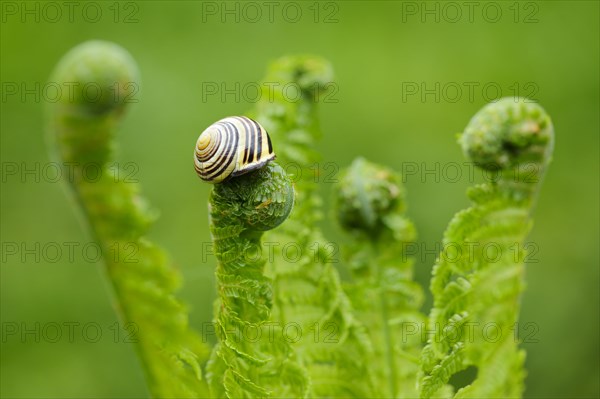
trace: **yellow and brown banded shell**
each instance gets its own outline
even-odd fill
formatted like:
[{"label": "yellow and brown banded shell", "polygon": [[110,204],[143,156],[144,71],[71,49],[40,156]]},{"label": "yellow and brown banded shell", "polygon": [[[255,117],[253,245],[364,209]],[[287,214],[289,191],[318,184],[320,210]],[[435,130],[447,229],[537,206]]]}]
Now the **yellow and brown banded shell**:
[{"label": "yellow and brown banded shell", "polygon": [[275,158],[271,142],[268,133],[259,123],[245,116],[233,116],[219,120],[202,132],[197,141],[194,156],[195,170],[201,179],[210,183],[219,183],[230,177],[238,176],[259,168]]}]

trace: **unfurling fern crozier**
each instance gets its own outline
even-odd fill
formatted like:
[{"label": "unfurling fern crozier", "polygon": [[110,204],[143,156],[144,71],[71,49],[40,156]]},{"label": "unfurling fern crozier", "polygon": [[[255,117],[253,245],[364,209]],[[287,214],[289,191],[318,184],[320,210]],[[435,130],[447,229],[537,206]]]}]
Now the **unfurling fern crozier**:
[{"label": "unfurling fern crozier", "polygon": [[518,320],[521,293],[524,288],[524,241],[532,226],[531,210],[543,176],[551,157],[554,137],[553,127],[549,117],[540,106],[525,99],[506,98],[486,106],[473,117],[459,140],[466,156],[479,167],[495,174],[494,180],[474,187],[467,192],[474,205],[455,215],[444,234],[443,249],[434,267],[430,289],[434,299],[427,330],[434,331],[422,353],[422,367],[423,377],[420,382],[421,397],[428,398],[436,394],[449,380],[452,375],[471,366],[477,369],[475,381],[456,392],[455,397],[521,397],[524,387],[524,351],[518,348],[513,329]]},{"label": "unfurling fern crozier", "polygon": [[417,395],[415,382],[419,367],[418,358],[421,348],[421,343],[418,335],[402,335],[407,328],[422,324],[425,318],[418,310],[423,300],[422,288],[413,280],[413,261],[406,256],[407,245],[415,240],[415,227],[405,216],[405,198],[400,176],[389,169],[358,158],[341,175],[340,183],[335,186],[334,197],[338,222],[354,238],[346,251],[352,278],[344,287],[360,320],[367,328],[373,347],[369,363],[375,379],[375,395],[379,397],[413,397]]},{"label": "unfurling fern crozier", "polygon": [[180,276],[163,250],[144,237],[155,217],[154,213],[149,211],[135,184],[119,177],[128,175],[122,170],[112,168],[115,131],[129,102],[133,102],[139,85],[139,74],[134,60],[124,49],[112,43],[100,41],[90,41],[75,47],[63,57],[54,72],[53,81],[71,85],[74,90],[51,105],[49,125],[54,156],[58,157],[61,165],[69,166],[72,173],[62,174],[69,177],[70,189],[102,251],[108,277],[114,290],[116,307],[123,322],[133,326],[137,331],[137,350],[145,370],[151,394],[156,397],[199,397],[208,395],[208,386],[202,375],[202,365],[207,360],[209,351],[188,325],[187,308],[173,295],[179,284]]}]

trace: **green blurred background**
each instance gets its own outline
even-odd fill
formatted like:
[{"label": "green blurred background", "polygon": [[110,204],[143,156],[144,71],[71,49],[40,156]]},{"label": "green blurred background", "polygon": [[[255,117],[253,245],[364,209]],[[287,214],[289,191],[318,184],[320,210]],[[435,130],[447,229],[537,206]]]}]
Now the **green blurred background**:
[{"label": "green blurred background", "polygon": [[[599,393],[599,112],[599,3],[595,1],[476,2],[471,15],[467,3],[371,1],[275,3],[272,18],[265,3],[177,2],[154,1],[145,3],[77,2],[71,18],[62,2],[55,2],[63,16],[37,2],[3,2],[1,34],[2,82],[1,139],[2,179],[1,208],[2,263],[1,270],[1,397],[137,397],[147,395],[142,373],[131,344],[114,335],[115,314],[100,262],[87,261],[80,248],[91,239],[66,196],[64,185],[21,173],[23,167],[45,166],[50,160],[44,133],[44,96],[24,95],[23,88],[44,87],[57,60],[74,45],[89,39],[113,40],[128,49],[140,65],[143,87],[120,129],[118,162],[135,161],[144,195],[162,215],[149,235],[168,250],[186,279],[180,295],[190,305],[192,322],[199,330],[211,317],[214,259],[201,262],[201,243],[209,241],[206,200],[210,187],[200,182],[192,169],[191,152],[198,134],[214,120],[251,109],[252,96],[203,96],[203,82],[225,83],[229,88],[261,80],[269,62],[285,54],[314,53],[329,59],[335,68],[337,92],[319,109],[324,136],[319,148],[324,161],[344,166],[360,155],[399,170],[417,165],[418,173],[406,176],[410,217],[415,220],[423,250],[417,258],[417,278],[426,286],[441,236],[452,214],[468,205],[464,190],[470,185],[466,166],[458,182],[444,177],[444,164],[465,162],[454,136],[501,87],[502,95],[532,94],[552,116],[557,136],[554,159],[543,186],[530,239],[539,249],[528,266],[521,321],[539,326],[524,346],[527,351],[527,397],[598,397]],[[35,255],[7,255],[6,242],[30,247],[79,242],[72,260],[65,254],[54,263],[51,252],[36,262]],[[332,242],[340,242],[345,237],[327,220],[323,226]],[[421,84],[433,89],[439,83],[439,101],[433,93],[422,98]],[[61,325],[62,339],[50,343],[56,332],[53,322]],[[323,194],[328,201],[332,184],[321,181]],[[77,323],[71,340],[63,323]],[[18,175],[7,175],[8,168],[18,163]],[[408,96],[405,88],[417,86],[420,93]],[[438,164],[440,173],[420,175]],[[98,326],[103,330],[97,342],[93,342]],[[460,96],[453,91],[457,84],[464,89]],[[475,84],[472,98],[466,89]],[[16,83],[18,94],[9,94]],[[255,19],[257,6],[263,15]]]}]

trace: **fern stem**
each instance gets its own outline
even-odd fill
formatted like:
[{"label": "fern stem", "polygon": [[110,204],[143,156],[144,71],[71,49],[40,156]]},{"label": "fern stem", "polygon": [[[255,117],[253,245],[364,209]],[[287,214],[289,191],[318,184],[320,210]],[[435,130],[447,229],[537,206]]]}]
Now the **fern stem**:
[{"label": "fern stem", "polygon": [[[379,288],[379,295],[381,311],[382,324],[384,332],[386,350],[385,350],[387,361],[387,366],[389,370],[388,374],[389,374],[390,393],[392,397],[395,397],[398,391],[397,386],[397,382],[395,377],[397,374],[396,368],[395,353],[396,351],[393,336],[390,330],[389,321],[388,303],[386,298],[386,294],[383,289]],[[383,276],[382,269],[377,264],[377,262],[373,262],[379,282],[383,282]]]}]

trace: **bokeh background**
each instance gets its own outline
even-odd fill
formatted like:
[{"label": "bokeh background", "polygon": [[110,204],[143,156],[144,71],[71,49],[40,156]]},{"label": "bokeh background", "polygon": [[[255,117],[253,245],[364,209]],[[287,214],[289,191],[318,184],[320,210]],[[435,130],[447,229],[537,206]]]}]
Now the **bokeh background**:
[{"label": "bokeh background", "polygon": [[[211,302],[214,295],[214,258],[200,259],[201,243],[209,241],[206,200],[210,187],[197,179],[191,164],[191,151],[198,134],[209,124],[226,115],[241,114],[253,106],[253,95],[207,95],[203,89],[208,81],[230,88],[260,82],[270,61],[287,54],[313,53],[331,60],[336,72],[337,93],[321,104],[320,115],[324,136],[319,146],[324,161],[343,167],[360,155],[400,171],[417,166],[417,173],[405,176],[410,216],[416,223],[422,248],[417,259],[417,279],[426,286],[442,234],[452,214],[468,205],[464,190],[471,184],[466,166],[457,182],[445,164],[465,162],[455,138],[478,108],[499,96],[528,95],[541,103],[553,118],[557,136],[554,160],[543,184],[530,240],[537,249],[528,267],[521,321],[538,326],[523,346],[527,351],[527,398],[583,398],[599,396],[599,3],[595,1],[502,2],[455,2],[449,6],[443,2],[360,1],[338,2],[276,2],[272,17],[264,3],[220,2],[77,2],[72,15],[61,1],[46,9],[43,2],[3,2],[1,33],[1,147],[2,169],[1,216],[1,312],[2,330],[0,395],[4,397],[138,397],[148,395],[133,345],[114,335],[116,319],[101,263],[91,261],[80,250],[91,238],[65,194],[64,185],[22,170],[50,162],[44,130],[45,85],[55,64],[72,46],[89,39],[113,40],[128,49],[140,65],[143,86],[119,131],[118,163],[135,162],[144,194],[161,215],[149,237],[167,248],[186,279],[180,295],[190,305],[192,323],[199,329],[211,319]],[[6,254],[6,243],[44,248],[49,243],[59,243],[66,252],[54,263],[49,255]],[[331,241],[340,242],[345,238],[329,219],[322,224]],[[46,335],[53,335],[53,322],[62,326],[62,339],[50,343]],[[328,210],[331,183],[320,181]],[[70,260],[64,245],[71,242],[80,243]],[[72,340],[64,323],[75,323]],[[97,325],[103,330],[98,342],[93,341]],[[15,176],[7,172],[16,162],[19,171]],[[8,333],[16,325],[18,334]]]}]

